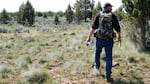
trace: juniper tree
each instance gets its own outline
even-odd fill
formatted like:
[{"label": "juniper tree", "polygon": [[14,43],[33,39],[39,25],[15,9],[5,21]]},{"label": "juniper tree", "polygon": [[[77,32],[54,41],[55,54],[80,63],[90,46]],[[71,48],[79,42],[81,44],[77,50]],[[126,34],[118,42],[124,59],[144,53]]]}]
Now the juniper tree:
[{"label": "juniper tree", "polygon": [[150,19],[150,4],[149,6],[150,0],[122,0],[123,4],[125,10],[130,16],[131,17],[135,19],[137,20],[135,21],[137,21],[139,25],[137,25],[141,28],[137,30],[140,30],[140,34],[142,35],[140,35],[141,39],[142,42],[144,47],[145,47],[145,43],[146,39],[145,35],[147,30],[146,31],[146,27],[145,27],[147,23]]}]

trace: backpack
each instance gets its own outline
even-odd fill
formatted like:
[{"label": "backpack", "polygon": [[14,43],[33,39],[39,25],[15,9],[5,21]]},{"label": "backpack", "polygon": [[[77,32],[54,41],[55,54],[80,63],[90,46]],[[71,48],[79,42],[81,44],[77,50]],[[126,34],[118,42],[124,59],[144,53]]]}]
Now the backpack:
[{"label": "backpack", "polygon": [[100,13],[99,21],[99,25],[97,30],[96,33],[96,37],[103,38],[113,38],[114,36],[114,34],[112,26],[112,13]]}]

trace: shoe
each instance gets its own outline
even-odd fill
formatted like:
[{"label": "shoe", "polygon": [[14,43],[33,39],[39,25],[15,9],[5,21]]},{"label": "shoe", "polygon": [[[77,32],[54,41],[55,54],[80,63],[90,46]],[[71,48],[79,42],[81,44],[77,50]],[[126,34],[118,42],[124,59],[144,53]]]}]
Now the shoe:
[{"label": "shoe", "polygon": [[109,77],[111,78],[107,78],[107,82],[110,83],[112,83],[114,81],[113,78]]},{"label": "shoe", "polygon": [[95,66],[94,65],[93,74],[98,76],[99,74],[100,76],[100,72],[99,69],[95,68],[97,67]]}]

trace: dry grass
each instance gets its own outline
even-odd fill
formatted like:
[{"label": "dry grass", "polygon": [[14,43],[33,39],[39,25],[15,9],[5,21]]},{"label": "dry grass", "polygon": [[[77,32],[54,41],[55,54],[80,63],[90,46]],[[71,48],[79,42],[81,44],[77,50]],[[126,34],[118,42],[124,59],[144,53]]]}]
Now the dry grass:
[{"label": "dry grass", "polygon": [[[24,33],[4,33],[6,34],[1,33],[0,36],[1,40],[0,41],[0,65],[8,65],[9,67],[5,68],[6,69],[8,68],[9,72],[3,75],[2,79],[0,79],[0,83],[7,84],[31,84],[36,83],[40,84],[41,81],[47,84],[65,84],[69,83],[70,84],[74,83],[79,84],[106,84],[106,81],[104,80],[105,70],[105,60],[101,60],[101,68],[102,76],[95,76],[91,75],[92,67],[94,60],[94,52],[95,48],[94,46],[88,47],[84,44],[89,30],[89,22],[84,24],[78,25],[73,24],[64,26],[64,25],[60,26],[48,25],[43,26],[47,31],[39,31],[39,28],[34,27],[30,29],[30,33],[22,32]],[[123,32],[123,36],[122,45],[119,49],[117,43],[114,44],[113,63],[118,65],[113,67],[113,71],[112,75],[115,80],[115,84],[148,84],[150,81],[150,76],[148,75],[150,70],[149,61],[149,54],[138,52],[137,50],[129,40],[126,36],[126,32]],[[105,54],[103,51],[101,58],[105,58]],[[0,71],[4,69],[4,68],[0,66]],[[5,72],[0,72],[1,74]],[[92,38],[93,40],[96,38]],[[38,80],[42,80],[38,82]],[[10,71],[9,68],[11,67]],[[32,80],[32,82],[29,81]]]}]

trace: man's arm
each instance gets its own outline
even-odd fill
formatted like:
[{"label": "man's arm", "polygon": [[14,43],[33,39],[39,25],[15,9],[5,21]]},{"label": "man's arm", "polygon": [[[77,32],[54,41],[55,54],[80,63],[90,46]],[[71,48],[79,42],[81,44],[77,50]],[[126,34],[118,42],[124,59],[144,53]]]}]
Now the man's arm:
[{"label": "man's arm", "polygon": [[118,40],[119,41],[121,41],[121,32],[117,32]]},{"label": "man's arm", "polygon": [[113,13],[113,26],[114,28],[117,32],[118,41],[121,41],[121,30],[118,19],[117,18]]},{"label": "man's arm", "polygon": [[94,33],[96,29],[92,28],[91,29],[86,40],[86,45],[87,43],[87,42],[91,40],[91,38]]},{"label": "man's arm", "polygon": [[92,27],[89,32],[88,36],[86,40],[86,46],[88,43],[91,39],[91,38],[95,31],[98,27],[99,23],[99,19],[100,13],[97,13],[95,17],[93,22]]}]

